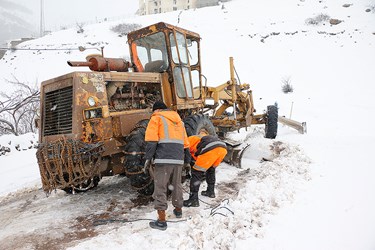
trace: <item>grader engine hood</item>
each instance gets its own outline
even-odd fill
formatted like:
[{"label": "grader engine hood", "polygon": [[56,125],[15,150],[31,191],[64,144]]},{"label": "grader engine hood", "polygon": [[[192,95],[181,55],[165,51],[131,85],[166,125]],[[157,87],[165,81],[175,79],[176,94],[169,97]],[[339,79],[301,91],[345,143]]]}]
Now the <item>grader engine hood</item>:
[{"label": "grader engine hood", "polygon": [[87,180],[92,180],[103,175],[109,175],[123,172],[121,157],[112,157],[111,161],[101,159],[110,156],[115,156],[121,153],[125,138],[140,120],[147,119],[151,116],[151,108],[156,99],[161,99],[161,74],[157,73],[115,72],[75,72],[43,82],[41,88],[41,104],[40,145],[37,155],[44,190],[48,193],[52,190],[57,188],[64,189],[72,187],[87,186]]}]

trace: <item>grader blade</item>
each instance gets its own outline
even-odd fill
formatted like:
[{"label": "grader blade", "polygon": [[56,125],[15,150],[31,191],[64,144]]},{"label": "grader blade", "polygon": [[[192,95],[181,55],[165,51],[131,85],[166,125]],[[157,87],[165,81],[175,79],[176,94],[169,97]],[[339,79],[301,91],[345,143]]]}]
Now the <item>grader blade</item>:
[{"label": "grader blade", "polygon": [[295,129],[300,133],[303,134],[307,133],[307,126],[306,122],[301,122],[303,123],[290,119],[289,119],[283,116],[278,116],[278,122],[279,122],[285,125]]},{"label": "grader blade", "polygon": [[243,154],[245,151],[250,145],[251,144],[243,144],[240,142],[229,139],[223,139],[223,142],[225,142],[227,146],[227,154],[224,159],[225,162],[238,168],[241,168],[241,163],[243,155]]}]

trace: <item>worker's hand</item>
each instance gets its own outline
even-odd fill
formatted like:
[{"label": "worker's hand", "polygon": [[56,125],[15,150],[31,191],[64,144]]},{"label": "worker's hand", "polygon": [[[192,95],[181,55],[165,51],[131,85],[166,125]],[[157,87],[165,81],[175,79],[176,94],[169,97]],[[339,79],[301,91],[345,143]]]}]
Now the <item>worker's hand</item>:
[{"label": "worker's hand", "polygon": [[183,166],[182,175],[183,176],[189,177],[190,175],[190,173],[191,167],[189,163],[185,163]]},{"label": "worker's hand", "polygon": [[144,164],[143,171],[146,175],[147,174],[151,165],[151,160],[146,160]]}]

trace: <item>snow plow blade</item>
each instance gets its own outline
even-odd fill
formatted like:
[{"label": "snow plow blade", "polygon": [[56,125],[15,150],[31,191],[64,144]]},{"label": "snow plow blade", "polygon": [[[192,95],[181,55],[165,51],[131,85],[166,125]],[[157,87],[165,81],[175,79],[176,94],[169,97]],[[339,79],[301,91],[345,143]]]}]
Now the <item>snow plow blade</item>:
[{"label": "snow plow blade", "polygon": [[300,133],[302,134],[307,133],[307,129],[306,122],[302,122],[302,123],[289,119],[283,116],[278,116],[278,122],[279,122],[287,126],[291,127],[295,129]]},{"label": "snow plow blade", "polygon": [[241,162],[243,154],[245,151],[250,145],[251,144],[243,144],[240,142],[229,139],[223,139],[222,141],[226,143],[227,147],[227,154],[224,159],[224,163],[225,162],[229,164],[238,168],[241,168]]}]

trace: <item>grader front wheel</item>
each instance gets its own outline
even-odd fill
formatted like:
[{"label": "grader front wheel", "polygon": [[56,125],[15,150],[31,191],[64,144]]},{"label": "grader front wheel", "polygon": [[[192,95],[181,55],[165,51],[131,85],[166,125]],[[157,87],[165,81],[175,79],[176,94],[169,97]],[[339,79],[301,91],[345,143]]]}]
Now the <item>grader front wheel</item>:
[{"label": "grader front wheel", "polygon": [[273,139],[276,138],[278,127],[278,109],[276,105],[269,105],[271,106],[267,106],[267,110],[265,128],[265,138]]}]

